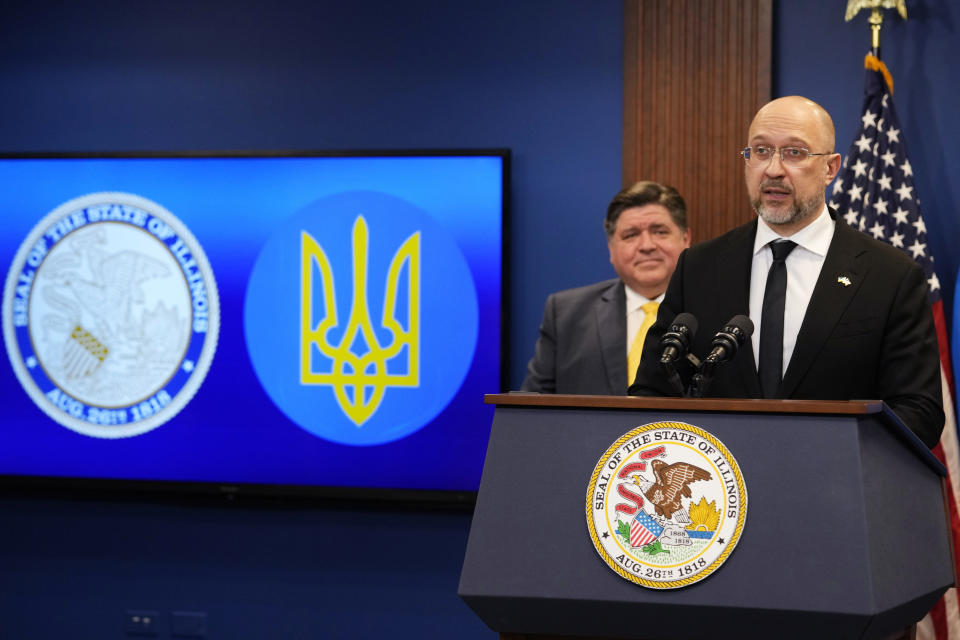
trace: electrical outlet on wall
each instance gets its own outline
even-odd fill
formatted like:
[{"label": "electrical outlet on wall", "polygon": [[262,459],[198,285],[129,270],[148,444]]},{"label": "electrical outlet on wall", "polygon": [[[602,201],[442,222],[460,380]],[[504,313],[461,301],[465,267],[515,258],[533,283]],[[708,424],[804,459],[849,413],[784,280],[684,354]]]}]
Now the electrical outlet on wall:
[{"label": "electrical outlet on wall", "polygon": [[124,630],[127,635],[132,636],[157,636],[160,625],[160,615],[158,611],[142,610],[129,610],[124,613]]}]

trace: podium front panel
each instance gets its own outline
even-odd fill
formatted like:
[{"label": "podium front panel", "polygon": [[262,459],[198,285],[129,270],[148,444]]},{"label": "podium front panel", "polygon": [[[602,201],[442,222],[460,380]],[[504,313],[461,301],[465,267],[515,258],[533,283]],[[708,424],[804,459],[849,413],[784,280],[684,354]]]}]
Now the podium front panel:
[{"label": "podium front panel", "polygon": [[[518,407],[500,406],[496,412],[460,586],[460,594],[489,625],[498,631],[645,638],[722,637],[728,627],[732,637],[875,637],[918,609],[920,618],[952,580],[939,477],[905,450],[878,416],[853,416]],[[703,581],[680,589],[652,590],[622,579],[605,564],[592,544],[586,525],[586,494],[595,465],[610,445],[633,428],[658,421],[685,422],[717,436],[739,463],[747,490],[747,518],[739,543],[724,565]],[[900,525],[907,519],[923,542],[903,539]],[[888,610],[897,612],[886,620],[879,615]]]}]

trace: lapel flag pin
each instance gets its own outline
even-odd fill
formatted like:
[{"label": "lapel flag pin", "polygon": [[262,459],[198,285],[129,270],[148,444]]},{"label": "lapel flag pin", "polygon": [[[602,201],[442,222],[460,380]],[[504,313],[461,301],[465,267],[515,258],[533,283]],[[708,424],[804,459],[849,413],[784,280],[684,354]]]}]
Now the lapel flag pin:
[{"label": "lapel flag pin", "polygon": [[850,286],[851,284],[851,280],[846,276],[840,276],[837,280],[838,283],[843,285],[846,286]]}]

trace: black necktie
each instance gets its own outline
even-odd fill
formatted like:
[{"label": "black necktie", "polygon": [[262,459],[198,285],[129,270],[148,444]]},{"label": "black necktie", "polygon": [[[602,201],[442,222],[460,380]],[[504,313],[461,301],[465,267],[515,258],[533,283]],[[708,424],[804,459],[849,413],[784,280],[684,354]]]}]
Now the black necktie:
[{"label": "black necktie", "polygon": [[764,398],[775,398],[782,379],[783,361],[783,331],[787,276],[785,261],[790,252],[796,247],[796,243],[789,241],[773,241],[770,245],[773,255],[773,261],[768,273],[762,306],[761,327],[759,342],[759,360],[758,371]]}]

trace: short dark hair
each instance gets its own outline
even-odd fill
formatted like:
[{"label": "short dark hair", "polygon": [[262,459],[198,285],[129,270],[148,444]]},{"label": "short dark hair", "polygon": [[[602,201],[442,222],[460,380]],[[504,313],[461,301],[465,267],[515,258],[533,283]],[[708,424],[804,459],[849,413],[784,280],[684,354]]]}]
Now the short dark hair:
[{"label": "short dark hair", "polygon": [[622,190],[616,194],[607,209],[604,227],[608,238],[614,234],[619,217],[624,210],[649,204],[658,204],[664,206],[668,211],[674,223],[683,231],[687,231],[687,216],[685,202],[677,190],[672,187],[651,181],[640,181]]}]

